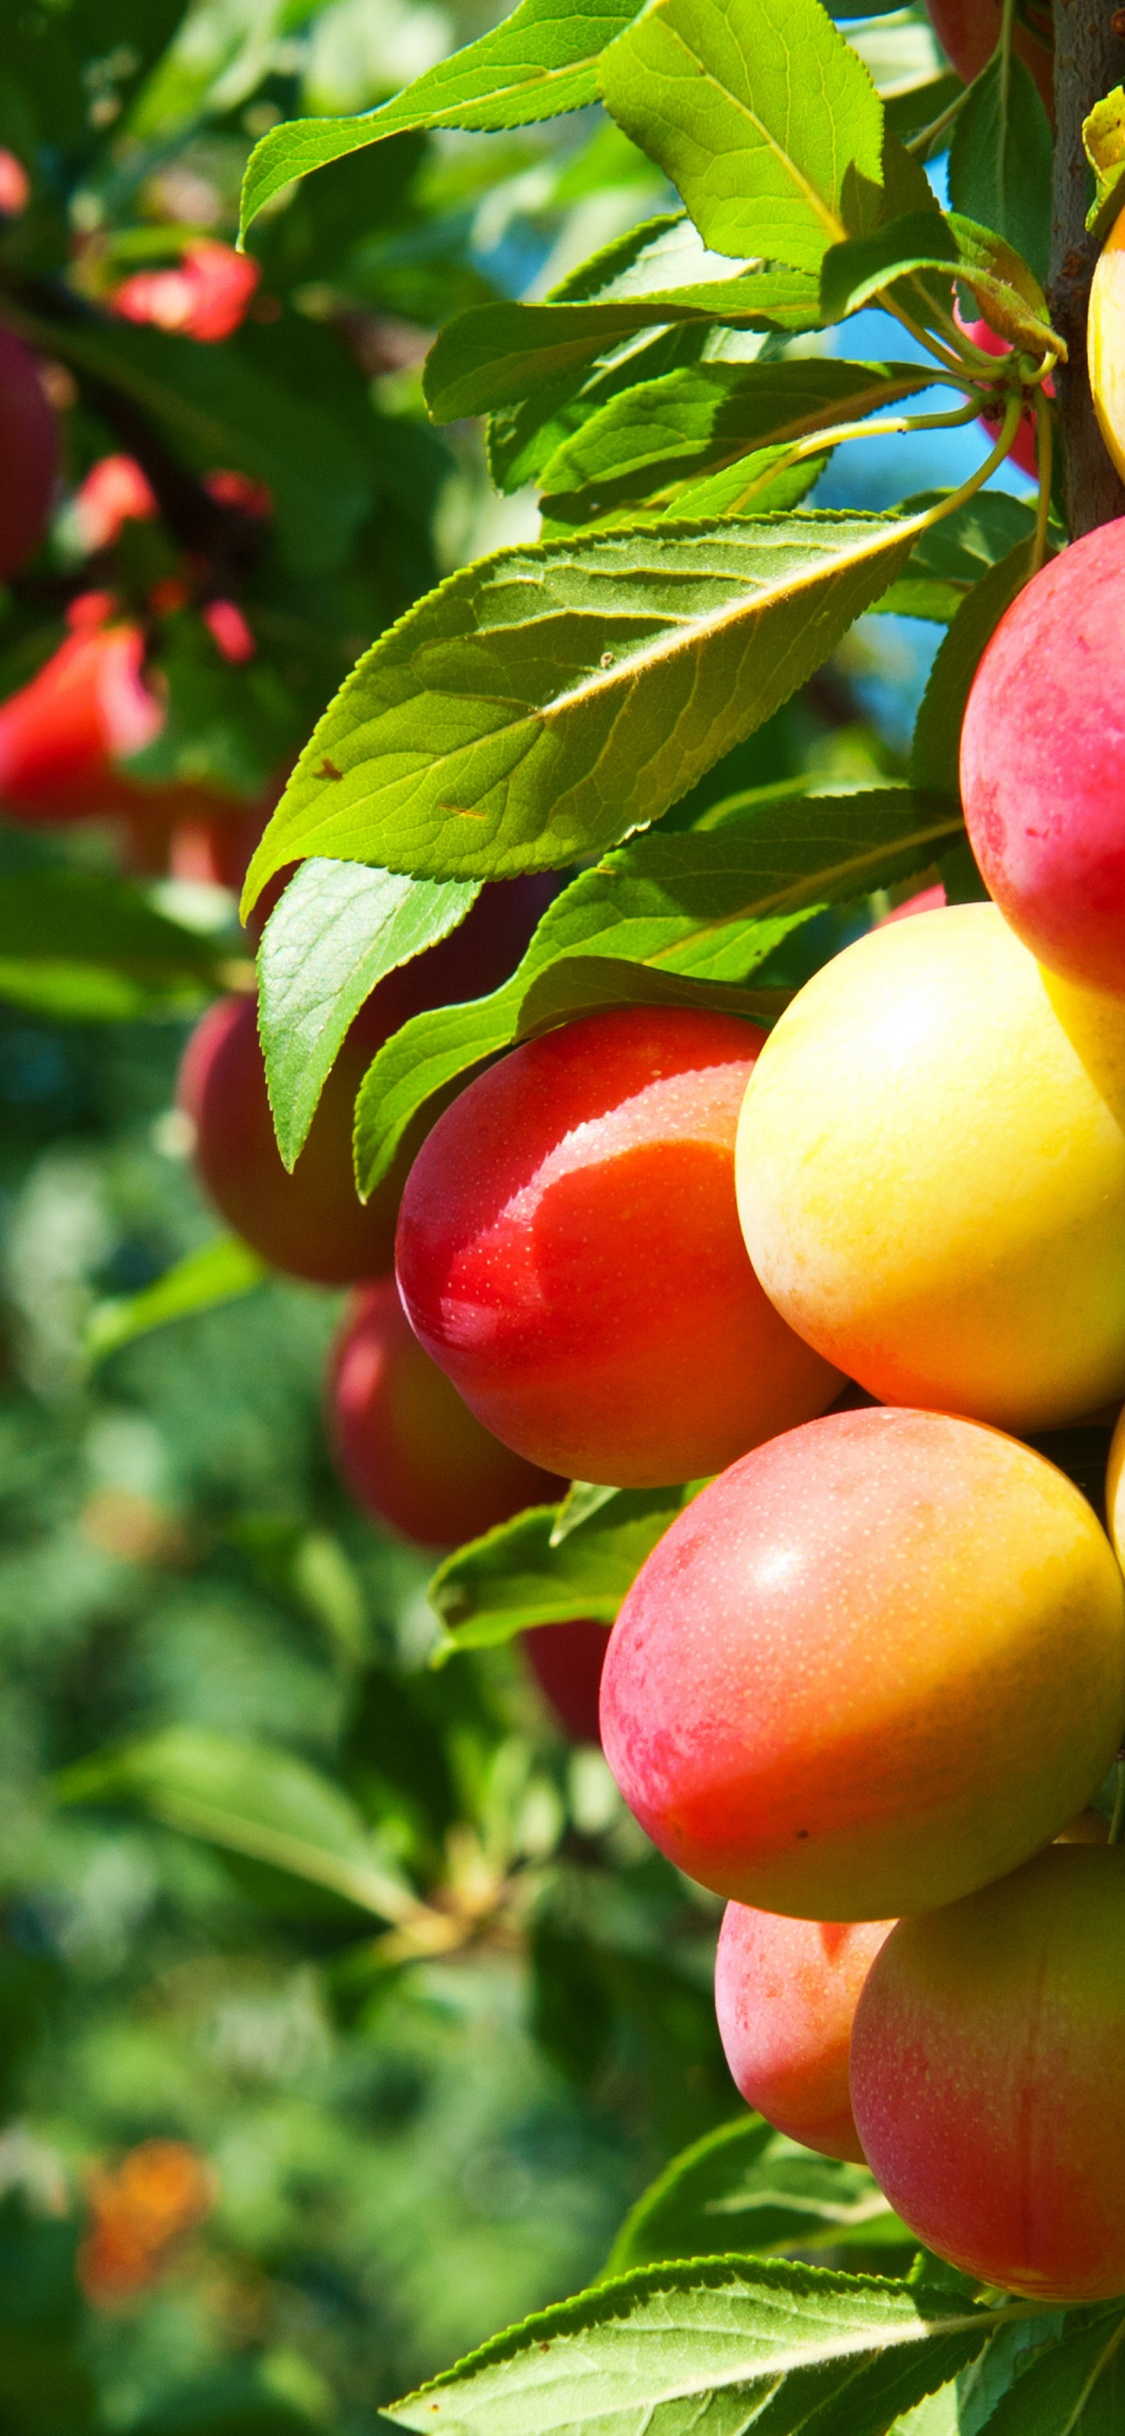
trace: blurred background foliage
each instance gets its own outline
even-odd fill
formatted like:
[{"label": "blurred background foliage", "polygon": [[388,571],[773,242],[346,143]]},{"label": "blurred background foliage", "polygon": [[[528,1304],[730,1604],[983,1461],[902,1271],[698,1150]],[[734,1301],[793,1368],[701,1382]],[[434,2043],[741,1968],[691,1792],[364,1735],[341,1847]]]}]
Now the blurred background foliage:
[{"label": "blurred background foliage", "polygon": [[[435,328],[468,302],[544,292],[581,259],[669,200],[658,174],[597,112],[514,135],[398,137],[282,194],[253,235],[258,276],[221,340],[126,315],[125,286],[234,241],[240,176],[255,139],[283,116],[367,108],[503,13],[467,0],[10,0],[0,52],[0,144],[25,170],[28,194],[0,227],[0,315],[40,352],[66,452],[51,527],[36,557],[0,595],[0,695],[22,686],[64,640],[68,609],[102,587],[140,624],[167,718],[136,771],[152,792],[144,818],[0,827],[0,908],[28,875],[140,873],[152,901],[198,943],[198,969],[115,996],[89,959],[26,954],[0,909],[0,2430],[256,2436],[320,2427],[365,2436],[386,2401],[499,2326],[596,2275],[627,2206],[668,2155],[736,2110],[710,2008],[716,1905],[659,1861],[621,1808],[599,1753],[563,1738],[516,1649],[427,1664],[439,1628],[424,1596],[430,1561],[357,1516],[332,1474],[321,1418],[321,1371],[342,1298],[275,1278],[131,1339],[114,1315],[217,1231],[193,1181],[173,1084],[187,1026],[218,980],[249,971],[230,888],[281,772],[362,647],[442,571],[536,526],[533,500],[492,495],[477,426],[434,432],[421,410],[420,365]],[[899,771],[938,628],[868,617],[830,668],[707,781],[707,798],[811,769],[842,784]],[[141,462],[155,500],[105,537],[85,525],[78,494],[93,465],[124,449]],[[976,434],[920,451],[916,486],[957,480]],[[873,499],[877,450],[826,475],[825,500]],[[206,610],[233,601],[251,645],[223,652]],[[312,1864],[283,1868],[277,1826],[300,1815]],[[233,507],[206,487],[215,471],[242,477]],[[160,787],[198,793],[162,816]]]}]

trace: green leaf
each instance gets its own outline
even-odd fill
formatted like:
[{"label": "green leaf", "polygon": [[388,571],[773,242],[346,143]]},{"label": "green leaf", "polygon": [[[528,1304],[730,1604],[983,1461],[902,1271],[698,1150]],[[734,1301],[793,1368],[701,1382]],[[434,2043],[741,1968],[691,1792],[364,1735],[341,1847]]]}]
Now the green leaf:
[{"label": "green leaf", "polygon": [[895,2215],[866,2167],[825,2158],[786,2138],[755,2113],[745,2113],[710,2132],[672,2161],[629,2212],[610,2253],[605,2272],[610,2277],[660,2261],[731,2252],[760,2253],[794,2243],[802,2248],[858,2242],[912,2246],[913,2238]]},{"label": "green leaf", "polygon": [[481,1061],[552,1025],[609,1004],[671,1002],[720,1005],[768,1019],[781,1011],[782,998],[748,991],[744,985],[789,932],[829,904],[849,902],[927,867],[938,851],[962,834],[957,804],[892,788],[794,802],[790,788],[713,807],[706,830],[641,838],[580,876],[548,908],[515,975],[496,992],[469,1005],[431,1010],[414,1018],[380,1050],[362,1085],[356,1108],[356,1167],[364,1190],[374,1189],[418,1109]]},{"label": "green leaf", "polygon": [[857,420],[926,386],[925,369],[814,358],[780,362],[708,362],[679,369],[626,390],[595,413],[559,448],[543,469],[544,512],[557,522],[564,508],[576,525],[629,499],[666,502],[685,479],[709,474],[754,450],[787,446],[841,420]]},{"label": "green leaf", "polygon": [[185,1726],[173,1728],[120,1750],[97,1754],[65,1771],[57,1781],[57,1797],[65,1803],[136,1802],[168,1826],[277,1868],[335,1893],[386,1920],[401,1922],[418,1910],[418,1900],[340,1788],[288,1752]]},{"label": "green leaf", "polygon": [[[931,526],[920,537],[901,576],[876,606],[876,610],[951,622],[969,591],[1018,543],[1034,532],[1035,512],[1033,503],[1002,491],[983,490]],[[905,503],[907,510],[924,511],[950,494],[922,494]]]},{"label": "green leaf", "polygon": [[805,273],[753,263],[723,278],[702,277],[692,286],[602,297],[589,302],[481,304],[456,317],[441,333],[425,364],[425,392],[433,420],[444,422],[516,402],[554,385],[640,330],[677,322],[716,322],[731,327],[799,332],[815,327],[820,313],[816,284]]},{"label": "green leaf", "polygon": [[201,991],[214,986],[224,952],[213,942],[156,911],[139,888],[122,879],[59,867],[7,874],[0,890],[0,998],[56,1019],[114,1021],[195,1004]]},{"label": "green leaf", "polygon": [[1095,181],[1094,199],[1087,214],[1086,227],[1101,241],[1109,234],[1125,197],[1125,87],[1118,86],[1097,103],[1083,124],[1083,142]]},{"label": "green leaf", "polygon": [[1041,286],[1045,287],[1049,265],[1051,213],[1052,137],[1045,109],[1031,72],[1017,56],[997,54],[976,80],[955,123],[949,163],[949,191],[956,210],[973,221],[996,230],[1026,260]]},{"label": "green leaf", "polygon": [[291,1171],[306,1139],[325,1082],[351,1022],[380,980],[456,928],[479,893],[479,883],[418,881],[362,864],[309,858],[289,883],[265,926],[259,952],[259,1025],[277,1141],[285,1167]]},{"label": "green leaf", "polygon": [[1125,2316],[1118,2302],[1094,2313],[1072,2313],[1056,2343],[1035,2353],[980,2428],[990,2436],[1118,2436],[1125,2423]]},{"label": "green leaf", "polygon": [[916,535],[912,524],[895,516],[810,513],[780,519],[691,525],[505,550],[456,574],[404,616],[366,655],[314,731],[250,867],[246,904],[285,863],[313,854],[373,862],[424,876],[474,878],[563,866],[656,819],[734,744],[753,731],[822,663],[851,622],[898,574]]},{"label": "green leaf", "polygon": [[394,2425],[456,2436],[643,2436],[738,2436],[758,2421],[769,2436],[871,2436],[979,2349],[1004,2311],[984,2312],[946,2292],[839,2274],[774,2260],[729,2259],[649,2268],[543,2312],[486,2344],[453,2370],[386,2411]]},{"label": "green leaf", "polygon": [[867,70],[816,0],[759,0],[735,9],[718,0],[658,0],[601,57],[601,93],[611,114],[672,178],[706,243],[722,253],[760,256],[814,273],[827,247],[872,224],[881,201],[883,110]]},{"label": "green leaf", "polygon": [[825,256],[821,276],[821,305],[826,320],[841,320],[904,280],[911,281],[907,299],[926,304],[928,295],[915,274],[938,274],[969,286],[987,320],[1012,345],[1039,356],[1050,350],[1065,358],[1065,344],[1051,328],[1042,289],[1030,269],[1004,240],[960,214],[910,213],[871,234],[837,244]]},{"label": "green leaf", "polygon": [[265,1263],[238,1235],[223,1235],[187,1256],[152,1284],[127,1297],[115,1297],[95,1305],[87,1323],[83,1348],[87,1361],[97,1363],[127,1343],[157,1327],[202,1312],[242,1296],[261,1282],[269,1272]]},{"label": "green leaf", "polygon": [[915,726],[911,762],[914,784],[959,797],[959,756],[961,728],[969,693],[981,656],[998,623],[1033,572],[1034,534],[1017,543],[965,597],[935,658]]},{"label": "green leaf", "polygon": [[509,18],[452,57],[438,63],[374,111],[350,118],[313,118],[272,128],[252,153],[242,186],[241,233],[243,237],[264,205],[289,182],[362,147],[407,129],[452,127],[494,131],[528,124],[585,106],[597,99],[596,62],[601,49],[634,17],[639,0],[583,0],[579,9],[562,0],[523,0]]},{"label": "green leaf", "polygon": [[430,1602],[446,1629],[445,1657],[459,1649],[492,1646],[534,1626],[584,1617],[610,1625],[642,1564],[696,1489],[698,1482],[683,1489],[615,1490],[559,1536],[560,1507],[531,1508],[445,1559],[427,1587]]}]

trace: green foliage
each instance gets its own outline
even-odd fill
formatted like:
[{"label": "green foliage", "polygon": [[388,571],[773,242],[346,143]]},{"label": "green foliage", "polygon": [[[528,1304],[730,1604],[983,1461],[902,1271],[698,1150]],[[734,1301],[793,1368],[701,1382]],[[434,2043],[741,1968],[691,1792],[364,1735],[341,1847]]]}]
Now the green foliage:
[{"label": "green foliage", "polygon": [[453,577],[371,649],[315,731],[250,869],[248,902],[283,864],[308,853],[387,862],[425,876],[473,877],[559,867],[653,820],[786,699],[900,570],[914,533],[894,517],[810,513],[775,526],[748,520],[733,532],[721,524],[504,551]]},{"label": "green foliage", "polygon": [[1046,286],[1049,263],[1052,148],[1047,114],[1029,69],[1014,55],[1006,61],[996,57],[977,80],[956,122],[950,156],[950,193],[957,211],[1002,235],[1029,264],[1042,288]]},{"label": "green foliage", "polygon": [[498,130],[522,125],[581,107],[597,98],[596,61],[601,48],[636,14],[629,0],[585,0],[579,16],[556,0],[522,0],[508,20],[451,60],[441,62],[368,118],[279,127],[262,139],[250,163],[243,190],[242,227],[244,234],[264,206],[292,179],[394,133],[415,128],[455,127]]},{"label": "green foliage", "polygon": [[415,1903],[408,1885],[394,1873],[358,1813],[338,1788],[288,1753],[182,1727],[115,1753],[101,1754],[69,1770],[59,1782],[59,1797],[66,1802],[137,1800],[167,1824],[324,1887],[386,1920],[407,1918]]},{"label": "green foliage", "polygon": [[419,2430],[431,2426],[509,2436],[593,2436],[636,2415],[666,2436],[681,2436],[706,2412],[708,2425],[731,2435],[767,2404],[778,2436],[796,2436],[812,2423],[839,2436],[879,2436],[892,2412],[908,2407],[979,2350],[999,2317],[947,2293],[776,2262],[720,2259],[642,2269],[534,2319],[472,2355],[459,2367],[390,2410],[391,2423]]},{"label": "green foliage", "polygon": [[607,2263],[606,2274],[611,2277],[666,2260],[699,2258],[720,2247],[759,2254],[791,2245],[802,2249],[856,2245],[914,2249],[913,2241],[865,2167],[819,2156],[778,2134],[756,2114],[744,2114],[713,2131],[675,2160],[636,2204],[622,2226]]},{"label": "green foliage", "polygon": [[867,71],[816,0],[754,0],[753,7],[731,12],[714,0],[659,0],[606,50],[600,65],[601,94],[615,119],[658,160],[677,187],[705,243],[721,252],[776,261],[810,273],[818,270],[826,248],[848,234],[860,235],[879,217],[883,176],[883,112]]},{"label": "green foliage", "polygon": [[192,1004],[215,982],[220,957],[213,941],[162,914],[139,889],[111,876],[48,866],[6,874],[0,894],[0,997],[40,1013],[64,1019],[115,1021]]},{"label": "green foliage", "polygon": [[84,1351],[91,1362],[100,1361],[151,1329],[218,1306],[251,1290],[267,1274],[265,1264],[241,1238],[227,1234],[186,1255],[159,1279],[130,1296],[111,1297],[96,1305],[90,1314],[84,1338]]},{"label": "green foliage", "polygon": [[323,1084],[354,1016],[383,976],[448,934],[464,918],[480,889],[473,883],[411,880],[364,865],[311,859],[301,865],[265,926],[259,957],[259,1022],[271,1103],[283,1161],[291,1170],[307,1136]]},{"label": "green foliage", "polygon": [[610,1625],[642,1564],[693,1492],[689,1489],[618,1490],[590,1499],[571,1521],[567,1506],[529,1509],[447,1559],[429,1583],[429,1600],[448,1632],[443,1656],[460,1649],[489,1647],[529,1628],[582,1616]]}]

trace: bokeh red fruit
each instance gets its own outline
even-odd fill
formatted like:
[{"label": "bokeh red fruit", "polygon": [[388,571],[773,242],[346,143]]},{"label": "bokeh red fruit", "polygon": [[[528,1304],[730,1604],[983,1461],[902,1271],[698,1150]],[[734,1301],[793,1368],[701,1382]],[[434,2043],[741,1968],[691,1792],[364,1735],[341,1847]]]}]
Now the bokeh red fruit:
[{"label": "bokeh red fruit", "polygon": [[1070,1845],[1046,1850],[1013,1875],[946,1908],[899,1923],[875,1961],[859,2002],[852,2044],[851,2089],[856,2121],[871,2167],[892,2205],[927,2246],[984,2283],[1050,2303],[1085,2304],[1125,2291],[1125,2081],[1120,2068],[1125,2035],[1125,1851]]},{"label": "bokeh red fruit", "polygon": [[1125,641],[1125,518],[1086,534],[1037,574],[1008,610],[985,651],[971,691],[961,734],[961,783],[969,835],[985,882],[1011,927],[1042,964],[1072,980],[1118,994],[1125,993],[1125,711],[1120,680]]},{"label": "bokeh red fruit", "polygon": [[189,1040],[180,1071],[178,1101],[196,1127],[196,1164],[201,1180],[221,1216],[274,1266],[314,1282],[339,1285],[379,1277],[391,1267],[398,1203],[412,1153],[409,1145],[365,1205],[358,1198],[351,1159],[355,1096],[376,1050],[401,1024],[427,1007],[464,999],[496,987],[515,967],[547,899],[549,885],[534,878],[495,884],[483,891],[457,932],[381,981],[353,1022],[324,1087],[305,1145],[290,1175],[283,1166],[273,1130],[254,1002],[249,996],[216,1001]]},{"label": "bokeh red fruit", "polygon": [[893,1921],[852,1923],[789,1919],[730,1902],[720,1930],[715,1969],[716,2014],[726,2060],[740,2094],[775,2127],[806,2146],[832,2157],[864,2161],[849,2096],[849,2055],[856,2008],[871,1965],[893,1927]]},{"label": "bokeh red fruit", "polygon": [[713,1471],[764,1438],[828,1406],[840,1379],[781,1322],[759,1286],[739,1237],[733,1182],[734,1138],[744,1089],[764,1035],[727,1015],[666,1007],[624,1009],[585,1018],[518,1048],[471,1085],[437,1123],[414,1166],[403,1199],[396,1256],[405,1307],[421,1340],[486,1426],[528,1458],[571,1477],[627,1485],[666,1484]]},{"label": "bokeh red fruit", "polygon": [[144,640],[139,626],[127,620],[104,625],[79,617],[72,633],[29,683],[0,706],[0,805],[10,815],[33,822],[52,822],[136,810],[138,787],[117,768],[120,759],[143,749],[161,731],[165,710],[143,678]]},{"label": "bokeh red fruit", "polygon": [[134,457],[120,452],[105,456],[93,465],[77,489],[69,511],[69,522],[79,546],[89,553],[111,546],[126,520],[151,521],[159,512],[157,499],[141,466]]},{"label": "bokeh red fruit", "polygon": [[15,573],[33,553],[44,531],[58,470],[59,442],[56,418],[43,387],[34,356],[14,334],[0,326],[0,581]]},{"label": "bokeh red fruit", "polygon": [[533,1628],[522,1635],[522,1646],[538,1683],[564,1730],[576,1742],[595,1743],[599,1741],[599,1691],[609,1636],[607,1627],[591,1619],[579,1618]]},{"label": "bokeh red fruit", "polygon": [[884,1920],[952,1900],[1017,1865],[1051,1838],[1087,1799],[1113,1758],[1125,1723],[1125,1586],[1105,1534],[1077,1487],[1031,1448],[975,1422],[923,1411],[878,1407],[833,1413],[760,1447],[711,1484],[676,1519],[634,1580],[612,1632],[601,1692],[602,1746],[623,1796],[652,1840],[690,1877],[740,1902],[813,1920]]},{"label": "bokeh red fruit", "polygon": [[329,1433],[340,1472],[357,1503],[369,1514],[422,1546],[449,1547],[480,1536],[527,1505],[557,1502],[566,1484],[528,1464],[484,1430],[416,1340],[404,1315],[393,1275],[359,1289],[352,1298],[331,1357],[326,1388]]},{"label": "bokeh red fruit", "polygon": [[[988,64],[1000,40],[1003,0],[927,0],[928,13],[939,40],[957,74],[967,83],[972,82]],[[1017,10],[1013,24],[1013,47],[1033,74],[1048,113],[1052,111],[1053,56],[1051,46],[1051,0],[1030,0],[1026,23]]]},{"label": "bokeh red fruit", "polygon": [[139,271],[124,281],[111,296],[112,309],[123,318],[180,333],[211,344],[232,334],[242,322],[261,277],[261,264],[219,241],[200,238],[187,246],[177,269]]}]

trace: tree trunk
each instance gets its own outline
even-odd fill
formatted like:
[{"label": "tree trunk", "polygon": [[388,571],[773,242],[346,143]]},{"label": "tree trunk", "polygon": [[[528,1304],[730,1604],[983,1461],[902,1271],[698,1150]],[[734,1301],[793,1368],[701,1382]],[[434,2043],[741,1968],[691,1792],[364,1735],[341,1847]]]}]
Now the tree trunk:
[{"label": "tree trunk", "polygon": [[1092,405],[1086,366],[1086,330],[1089,290],[1099,247],[1084,228],[1089,196],[1089,172],[1082,144],[1081,125],[1096,101],[1125,79],[1125,15],[1111,0],[1054,0],[1055,54],[1054,84],[1056,131],[1049,300],[1054,325],[1067,342],[1070,362],[1056,376],[1060,402],[1068,524],[1072,539],[1125,513],[1125,490],[1102,442]]}]

